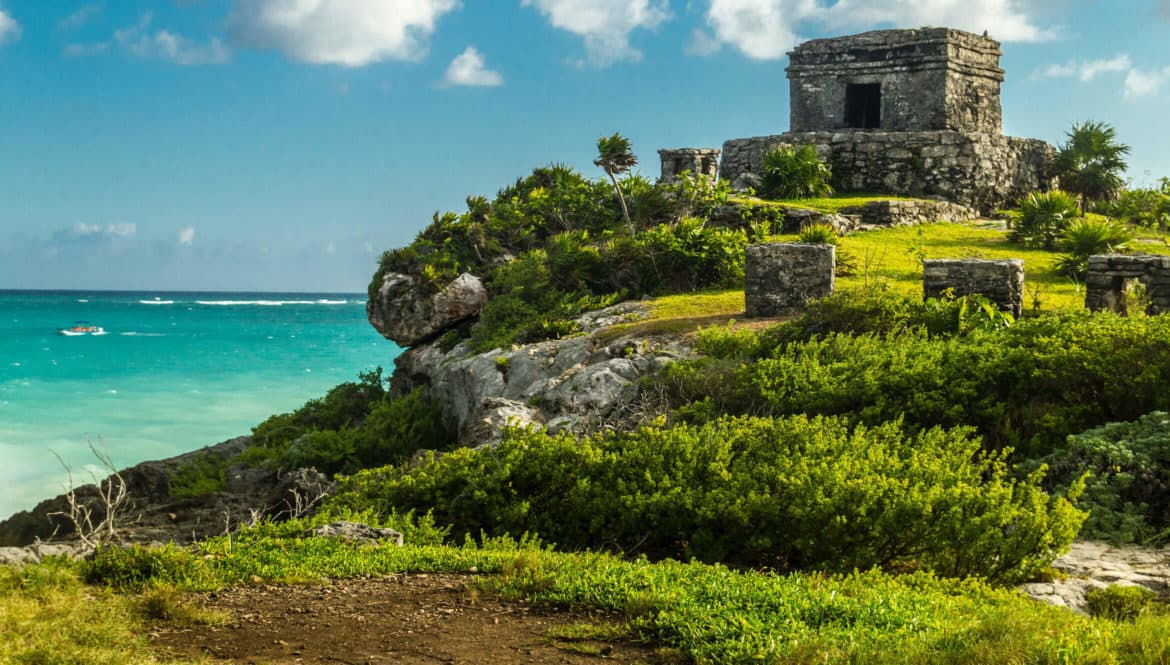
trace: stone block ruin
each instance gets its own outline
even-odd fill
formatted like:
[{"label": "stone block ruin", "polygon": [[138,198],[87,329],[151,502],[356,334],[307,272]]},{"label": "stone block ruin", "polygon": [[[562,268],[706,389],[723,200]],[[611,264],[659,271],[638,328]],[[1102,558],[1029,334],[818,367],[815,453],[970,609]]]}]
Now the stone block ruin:
[{"label": "stone block ruin", "polygon": [[1125,314],[1132,305],[1142,306],[1148,314],[1161,314],[1170,311],[1170,256],[1142,255],[1112,255],[1092,255],[1088,261],[1088,270],[1085,282],[1086,291],[1085,306],[1092,311],[1112,311]]},{"label": "stone block ruin", "polygon": [[807,302],[832,295],[835,287],[836,249],[833,245],[794,243],[763,243],[751,245],[747,248],[745,264],[745,300],[747,317],[769,317],[790,314],[802,309]]},{"label": "stone block ruin", "polygon": [[658,151],[661,162],[661,181],[666,182],[673,180],[683,172],[688,171],[694,175],[703,175],[713,179],[717,177],[719,163],[720,149],[698,148],[683,148],[679,149],[662,149]]},{"label": "stone block ruin", "polygon": [[[868,191],[922,197],[939,197],[988,213],[1033,191],[1052,189],[1055,148],[1039,140],[1003,136],[1000,90],[1005,73],[999,66],[1000,44],[991,38],[942,27],[906,30],[885,30],[805,42],[789,53],[790,131],[784,134],[729,140],[723,144],[719,176],[732,183],[745,176],[759,175],[764,154],[775,147],[813,145],[833,169],[833,186],[840,191]],[[664,151],[663,177],[676,172],[677,151]]]},{"label": "stone block ruin", "polygon": [[949,289],[954,296],[982,295],[1001,309],[1010,313],[1017,318],[1021,316],[1023,309],[1024,263],[1019,259],[995,260],[961,259],[957,260],[925,260],[923,277],[924,298],[941,297]]}]

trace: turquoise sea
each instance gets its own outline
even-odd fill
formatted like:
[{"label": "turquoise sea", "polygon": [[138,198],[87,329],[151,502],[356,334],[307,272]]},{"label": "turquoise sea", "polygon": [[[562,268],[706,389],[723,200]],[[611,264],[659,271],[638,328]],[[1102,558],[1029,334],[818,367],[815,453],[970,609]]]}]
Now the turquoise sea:
[{"label": "turquoise sea", "polygon": [[[368,369],[381,365],[388,373],[399,348],[376,333],[365,318],[365,294],[328,294],[0,291],[0,519],[61,492],[65,474],[55,452],[83,478],[94,468],[87,441],[104,446],[118,467],[170,456],[244,434],[269,415],[289,410]],[[102,335],[62,336],[57,333],[80,319],[105,329]]]}]

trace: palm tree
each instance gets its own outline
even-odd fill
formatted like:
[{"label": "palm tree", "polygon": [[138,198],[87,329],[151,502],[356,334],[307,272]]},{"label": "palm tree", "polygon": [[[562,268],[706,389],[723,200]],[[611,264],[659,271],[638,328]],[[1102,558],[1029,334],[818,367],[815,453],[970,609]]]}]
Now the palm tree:
[{"label": "palm tree", "polygon": [[603,169],[610,178],[618,196],[624,220],[629,227],[632,235],[635,231],[629,215],[628,208],[622,191],[617,179],[617,174],[624,173],[637,164],[637,157],[632,153],[630,140],[616,133],[611,136],[599,138],[597,142],[598,156],[594,161],[595,165]]},{"label": "palm tree", "polygon": [[1130,152],[1130,146],[1117,142],[1114,127],[1105,123],[1090,120],[1073,126],[1067,135],[1068,139],[1058,152],[1056,163],[1063,189],[1078,194],[1081,199],[1081,212],[1083,217],[1089,201],[1114,199],[1123,189],[1125,184],[1120,174],[1128,167],[1124,157]]}]

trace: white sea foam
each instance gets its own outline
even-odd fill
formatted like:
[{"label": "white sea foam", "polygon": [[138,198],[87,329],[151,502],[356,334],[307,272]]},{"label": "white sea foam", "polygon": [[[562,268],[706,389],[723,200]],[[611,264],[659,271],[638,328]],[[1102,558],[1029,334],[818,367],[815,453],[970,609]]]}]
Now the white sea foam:
[{"label": "white sea foam", "polygon": [[174,304],[174,300],[162,300],[157,298],[153,300],[139,300],[139,304],[154,305],[170,305]]},{"label": "white sea foam", "polygon": [[348,300],[337,300],[319,299],[317,300],[197,300],[196,303],[200,305],[211,306],[272,306],[295,305],[341,305],[348,304]]},{"label": "white sea foam", "polygon": [[87,299],[78,299],[77,302],[82,303],[87,303],[90,301]]},{"label": "white sea foam", "polygon": [[166,335],[162,333],[153,333],[135,332],[123,332],[118,334],[124,336],[151,337],[163,337]]}]

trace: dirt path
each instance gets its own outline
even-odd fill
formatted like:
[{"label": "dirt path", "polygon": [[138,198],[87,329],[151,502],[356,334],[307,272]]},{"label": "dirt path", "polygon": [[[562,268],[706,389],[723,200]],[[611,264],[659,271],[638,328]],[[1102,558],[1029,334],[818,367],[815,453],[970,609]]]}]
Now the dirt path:
[{"label": "dirt path", "polygon": [[377,579],[336,581],[314,586],[254,586],[201,595],[207,608],[231,616],[226,625],[176,629],[162,628],[151,637],[160,654],[182,658],[206,658],[245,663],[402,663],[406,664],[479,663],[594,664],[605,662],[626,663],[653,662],[653,649],[621,642],[584,641],[558,644],[547,636],[550,628],[586,621],[588,617],[566,614],[541,614],[517,604],[486,597],[469,587],[467,577],[448,575],[396,575]]}]

